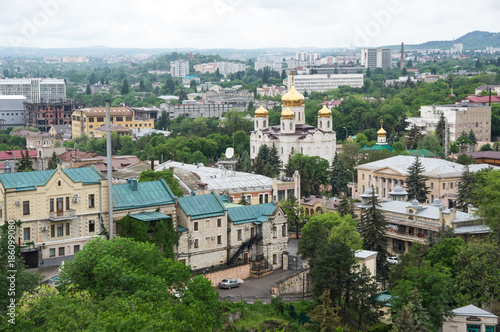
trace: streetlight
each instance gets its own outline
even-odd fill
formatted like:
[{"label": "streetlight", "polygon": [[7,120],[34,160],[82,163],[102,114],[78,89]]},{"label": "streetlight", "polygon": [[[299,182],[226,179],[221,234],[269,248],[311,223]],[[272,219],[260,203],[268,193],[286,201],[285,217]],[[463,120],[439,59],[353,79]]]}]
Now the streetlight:
[{"label": "streetlight", "polygon": [[346,131],[346,140],[348,137],[348,131],[346,127],[345,126],[343,127]]}]

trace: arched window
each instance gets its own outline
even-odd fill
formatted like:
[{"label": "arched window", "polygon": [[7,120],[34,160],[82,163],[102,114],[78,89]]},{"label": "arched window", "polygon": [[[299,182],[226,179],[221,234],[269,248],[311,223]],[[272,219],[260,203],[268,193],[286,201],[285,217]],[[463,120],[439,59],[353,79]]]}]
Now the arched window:
[{"label": "arched window", "polygon": [[328,119],[327,124],[327,128],[330,128],[330,122]]},{"label": "arched window", "polygon": [[281,149],[281,153],[283,156],[283,151],[284,151],[282,146]]},{"label": "arched window", "polygon": [[255,146],[253,146],[253,153],[255,153]]},{"label": "arched window", "polygon": [[289,129],[292,130],[293,126],[293,125],[291,122],[289,125]]},{"label": "arched window", "polygon": [[265,129],[266,125],[266,120],[264,120],[263,122],[263,126]]},{"label": "arched window", "polygon": [[322,128],[322,121],[319,122],[319,127]]},{"label": "arched window", "polygon": [[283,122],[282,125],[282,130],[285,130],[285,126]]}]

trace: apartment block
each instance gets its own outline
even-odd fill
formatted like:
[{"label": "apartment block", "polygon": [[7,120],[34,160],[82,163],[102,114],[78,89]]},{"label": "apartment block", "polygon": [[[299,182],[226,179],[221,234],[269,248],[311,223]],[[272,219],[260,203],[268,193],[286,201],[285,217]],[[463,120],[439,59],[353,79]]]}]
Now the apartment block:
[{"label": "apartment block", "polygon": [[33,102],[37,103],[44,102],[60,102],[66,99],[66,86],[63,79],[43,78],[26,78],[22,79],[15,78],[11,79],[0,79],[0,95],[23,95],[26,99],[27,102]]},{"label": "apartment block", "polygon": [[173,77],[181,77],[181,78],[189,75],[189,61],[185,60],[178,60],[176,61],[170,62],[170,72]]},{"label": "apartment block", "polygon": [[[344,85],[357,88],[363,86],[363,74],[315,74],[311,75],[298,75],[294,76],[294,85],[296,90],[300,92],[306,91],[309,93],[313,91],[319,92],[323,92],[337,88]],[[287,84],[289,90],[292,86],[292,77],[290,74],[287,79]]]},{"label": "apartment block", "polygon": [[361,65],[372,70],[376,68],[380,68],[385,69],[390,68],[392,63],[391,56],[391,49],[372,48],[368,49],[362,49],[361,52],[361,62],[360,60]]}]

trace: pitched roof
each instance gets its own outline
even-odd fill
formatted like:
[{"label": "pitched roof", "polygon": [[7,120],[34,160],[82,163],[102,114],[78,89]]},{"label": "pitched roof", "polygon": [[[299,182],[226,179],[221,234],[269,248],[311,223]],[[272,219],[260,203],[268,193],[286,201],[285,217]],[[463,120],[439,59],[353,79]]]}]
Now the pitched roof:
[{"label": "pitched roof", "polygon": [[153,221],[171,219],[171,217],[167,215],[160,212],[140,212],[142,213],[130,214],[129,216],[140,221]]},{"label": "pitched roof", "polygon": [[[22,158],[21,153],[21,151],[23,151],[23,154],[26,154],[26,150],[8,150],[10,151],[0,151],[0,160],[7,160],[20,159]],[[35,150],[28,150],[30,159],[31,158],[37,158],[39,153]]]},{"label": "pitched roof", "polygon": [[391,146],[387,144],[383,145],[379,144],[375,144],[374,146],[370,147],[369,145],[365,145],[364,147],[359,150],[361,151],[365,151],[382,150],[388,150],[392,152],[395,150],[391,147]]},{"label": "pitched roof", "polygon": [[406,150],[409,154],[411,156],[427,157],[432,158],[438,157],[436,154],[429,150],[425,149],[419,149],[415,150]]},{"label": "pitched roof", "polygon": [[471,304],[469,305],[452,310],[452,311],[455,315],[464,316],[469,316],[488,317],[497,318],[499,317],[489,312],[479,308]]},{"label": "pitched roof", "polygon": [[[78,110],[78,111],[82,111],[85,116],[89,117],[96,116],[101,117],[105,117],[106,115],[106,111],[105,107],[97,107],[95,108],[87,108]],[[112,117],[117,116],[133,116],[133,112],[130,108],[125,106],[126,107],[114,107],[110,108],[110,114]]]},{"label": "pitched roof", "polygon": [[228,208],[228,216],[235,225],[239,224],[252,222],[257,223],[265,222],[269,221],[269,216],[273,215],[276,205],[272,202],[270,203],[254,205],[242,206]]},{"label": "pitched roof", "polygon": [[88,167],[69,169],[64,169],[62,170],[65,174],[69,176],[73,182],[83,182],[83,184],[94,184],[98,183],[105,178],[99,170],[92,166]]},{"label": "pitched roof", "polygon": [[170,189],[164,179],[160,179],[159,181],[153,181],[137,183],[137,190],[133,190],[133,182],[135,180],[129,180],[124,184],[113,185],[113,204],[114,210],[120,210],[153,206],[173,204],[175,203],[174,199],[177,198]]},{"label": "pitched roof", "polygon": [[210,194],[194,196],[188,196],[179,198],[178,201],[179,205],[184,212],[187,216],[191,216],[191,219],[199,219],[217,216],[221,216],[225,214],[226,208],[221,198],[213,192]]}]

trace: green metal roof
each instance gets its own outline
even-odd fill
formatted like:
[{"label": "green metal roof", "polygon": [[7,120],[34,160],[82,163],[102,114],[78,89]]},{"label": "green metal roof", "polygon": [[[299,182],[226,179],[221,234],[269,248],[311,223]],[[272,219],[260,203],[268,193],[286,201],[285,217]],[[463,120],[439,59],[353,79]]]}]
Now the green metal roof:
[{"label": "green metal roof", "polygon": [[252,222],[258,224],[269,221],[269,216],[272,215],[277,205],[271,202],[271,203],[244,206],[234,207],[228,209],[228,217],[235,225],[239,224]]},{"label": "green metal roof", "polygon": [[46,170],[44,171],[40,171],[24,172],[14,173],[0,174],[0,181],[3,185],[5,189],[15,189],[19,191],[26,190],[36,190],[36,186],[44,186],[56,171],[57,170]]},{"label": "green metal roof", "polygon": [[437,155],[431,151],[426,149],[420,149],[416,150],[406,150],[410,156],[427,157],[431,158],[436,157],[437,157]]},{"label": "green metal roof", "polygon": [[186,228],[181,226],[177,226],[177,231],[180,232],[186,232],[189,230]]},{"label": "green metal roof", "polygon": [[386,290],[379,294],[375,297],[375,301],[376,301],[386,306],[391,306],[392,294],[391,296],[388,290]]},{"label": "green metal roof", "polygon": [[171,219],[171,217],[167,215],[160,212],[140,212],[142,213],[130,214],[129,216],[137,220],[142,221],[153,221]]},{"label": "green metal roof", "polygon": [[105,179],[104,175],[98,170],[94,166],[79,168],[65,169],[61,170],[74,182],[83,182],[83,184],[94,184],[98,183],[103,179]]},{"label": "green metal roof", "polygon": [[376,144],[372,147],[365,145],[362,149],[361,147],[360,151],[364,151],[383,150],[388,150],[392,152],[395,150],[389,145],[378,145]]},{"label": "green metal roof", "polygon": [[211,217],[224,215],[226,210],[227,210],[221,198],[213,192],[210,194],[194,196],[188,196],[179,198],[178,201],[179,205],[184,212],[187,216],[191,216],[191,219],[198,219],[207,218]]},{"label": "green metal roof", "polygon": [[177,198],[170,189],[163,178],[158,181],[141,182],[137,183],[137,190],[133,190],[132,182],[124,183],[126,184],[113,185],[113,204],[114,210],[120,210],[153,206],[173,204],[175,203],[174,199]]}]

